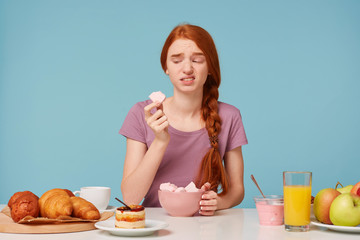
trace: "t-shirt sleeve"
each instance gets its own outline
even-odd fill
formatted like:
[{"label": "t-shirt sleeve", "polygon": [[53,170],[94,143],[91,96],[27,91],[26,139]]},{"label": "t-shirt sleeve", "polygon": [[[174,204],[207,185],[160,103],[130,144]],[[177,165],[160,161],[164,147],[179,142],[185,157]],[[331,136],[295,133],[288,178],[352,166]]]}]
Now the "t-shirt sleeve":
[{"label": "t-shirt sleeve", "polygon": [[237,147],[248,144],[248,141],[245,132],[240,111],[236,108],[232,114],[231,123],[230,129],[228,137],[228,142],[226,148],[226,152],[231,150]]},{"label": "t-shirt sleeve", "polygon": [[119,133],[127,138],[131,138],[131,139],[145,143],[146,143],[146,135],[145,137],[146,132],[144,131],[146,131],[144,123],[144,111],[142,107],[141,107],[139,103],[137,103],[130,109],[126,117],[120,130],[119,129]]}]

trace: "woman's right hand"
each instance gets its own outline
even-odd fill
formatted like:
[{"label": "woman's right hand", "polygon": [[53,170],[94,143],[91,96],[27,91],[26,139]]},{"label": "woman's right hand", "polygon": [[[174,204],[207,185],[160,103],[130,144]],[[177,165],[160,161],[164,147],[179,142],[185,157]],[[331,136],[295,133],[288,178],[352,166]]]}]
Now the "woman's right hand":
[{"label": "woman's right hand", "polygon": [[[168,132],[168,128],[169,124],[168,120],[161,107],[161,103],[154,102],[150,104],[146,106],[145,105],[144,111],[145,115],[145,119],[148,125],[153,131],[155,135],[155,139],[157,139],[161,141],[167,142],[170,140],[170,136]],[[151,111],[153,108],[157,108],[157,111],[153,114],[152,115]]]}]

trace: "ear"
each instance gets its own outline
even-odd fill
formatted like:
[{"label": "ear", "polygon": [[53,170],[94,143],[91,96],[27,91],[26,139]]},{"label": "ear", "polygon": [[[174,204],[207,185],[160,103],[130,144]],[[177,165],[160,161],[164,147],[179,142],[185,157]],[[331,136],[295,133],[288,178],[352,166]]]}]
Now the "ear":
[{"label": "ear", "polygon": [[165,72],[168,76],[169,74],[168,69],[167,68]]}]

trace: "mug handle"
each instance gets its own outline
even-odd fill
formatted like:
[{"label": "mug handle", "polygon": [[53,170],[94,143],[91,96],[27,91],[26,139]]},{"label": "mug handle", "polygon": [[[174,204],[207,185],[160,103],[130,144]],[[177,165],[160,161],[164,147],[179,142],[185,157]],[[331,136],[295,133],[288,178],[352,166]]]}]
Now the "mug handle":
[{"label": "mug handle", "polygon": [[79,194],[80,196],[80,191],[74,191],[73,193],[74,195]]}]

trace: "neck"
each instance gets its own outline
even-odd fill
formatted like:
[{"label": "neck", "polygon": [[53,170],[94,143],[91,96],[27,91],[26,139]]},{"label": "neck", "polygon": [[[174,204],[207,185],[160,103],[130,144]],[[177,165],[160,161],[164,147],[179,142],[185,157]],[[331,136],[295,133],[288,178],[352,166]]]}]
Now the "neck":
[{"label": "neck", "polygon": [[200,93],[192,93],[186,94],[179,92],[174,91],[174,96],[169,99],[169,105],[171,105],[171,109],[176,109],[177,115],[185,118],[188,117],[193,117],[197,115],[200,115],[201,111],[202,99],[202,92]]}]

